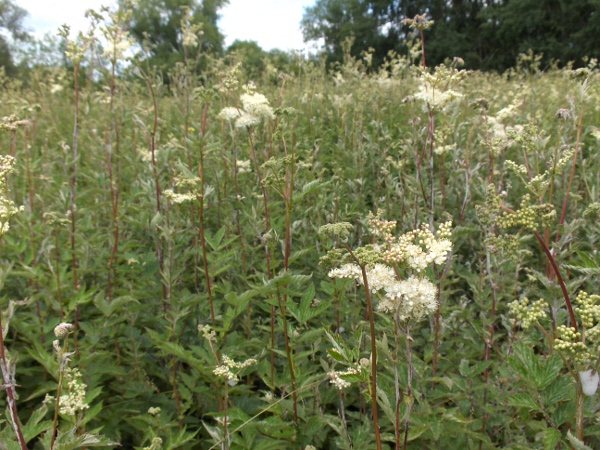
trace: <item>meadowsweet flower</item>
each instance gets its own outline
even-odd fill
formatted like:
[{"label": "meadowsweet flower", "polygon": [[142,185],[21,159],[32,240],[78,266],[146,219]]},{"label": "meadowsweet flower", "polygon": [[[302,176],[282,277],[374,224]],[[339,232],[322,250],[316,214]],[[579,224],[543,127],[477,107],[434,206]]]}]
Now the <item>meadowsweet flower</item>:
[{"label": "meadowsweet flower", "polygon": [[238,118],[235,123],[236,128],[243,128],[252,127],[258,125],[261,121],[261,117],[257,116],[243,112]]},{"label": "meadowsweet flower", "polygon": [[238,172],[239,174],[244,173],[248,173],[252,171],[251,166],[251,161],[249,160],[237,160],[236,165],[237,163]]},{"label": "meadowsweet flower", "polygon": [[414,94],[414,98],[420,100],[424,101],[429,108],[434,111],[440,111],[452,101],[463,96],[461,94],[451,89],[444,91],[439,90],[430,85],[424,84],[419,87],[419,91]]},{"label": "meadowsweet flower", "polygon": [[148,410],[148,414],[155,416],[159,414],[161,412],[161,408],[159,407],[150,407]]},{"label": "meadowsweet flower", "polygon": [[255,92],[243,94],[240,98],[244,110],[249,114],[255,116],[259,118],[266,118],[273,119],[274,117],[273,111],[269,104],[268,100],[264,95]]},{"label": "meadowsweet flower", "polygon": [[412,276],[405,280],[399,281],[387,287],[385,296],[378,306],[378,310],[389,313],[396,314],[399,320],[405,320],[409,319],[418,320],[428,314],[436,310],[438,304],[437,297],[437,287],[430,281],[426,278],[420,279]]},{"label": "meadowsweet flower", "polygon": [[224,120],[231,121],[235,120],[235,128],[246,128],[255,126],[261,123],[262,119],[274,119],[274,112],[270,105],[268,100],[265,96],[254,91],[254,85],[245,86],[246,93],[242,94],[240,98],[241,108],[225,107],[217,116]]},{"label": "meadowsweet flower", "polygon": [[343,377],[350,377],[354,380],[356,380],[356,376],[363,374],[364,377],[365,369],[371,366],[371,361],[366,358],[361,358],[358,363],[344,371],[338,371],[332,370],[327,373],[330,383],[334,385],[338,390],[342,390],[351,386],[351,382]]},{"label": "meadowsweet flower", "polygon": [[389,249],[385,251],[383,257],[384,261],[391,264],[404,262],[411,268],[419,272],[423,270],[431,263],[442,264],[446,261],[449,254],[452,249],[452,242],[447,238],[450,234],[451,222],[448,222],[440,226],[437,238],[425,225],[419,230],[414,230],[404,234],[391,244]]},{"label": "meadowsweet flower", "polygon": [[9,229],[9,221],[14,215],[25,210],[23,206],[17,208],[14,203],[8,196],[8,187],[6,181],[8,175],[14,171],[15,158],[9,155],[0,156],[0,237],[4,235]]},{"label": "meadowsweet flower", "polygon": [[[257,360],[252,358],[248,359],[243,362],[237,362],[230,358],[226,355],[222,355],[222,364],[218,366],[213,370],[213,374],[217,376],[222,377],[227,380],[229,385],[234,386],[239,380],[237,375],[244,369],[253,365],[257,363]],[[236,372],[232,371],[232,369],[236,369]]]},{"label": "meadowsweet flower", "polygon": [[509,314],[515,318],[515,320],[520,321],[523,329],[528,329],[546,316],[544,310],[547,306],[545,301],[541,299],[530,305],[527,297],[523,297],[522,299],[513,301],[509,305]]},{"label": "meadowsweet flower", "polygon": [[229,121],[239,118],[241,114],[237,108],[231,107],[226,107],[221,110],[221,111],[218,116],[220,118],[224,120]]},{"label": "meadowsweet flower", "polygon": [[16,131],[19,127],[23,127],[29,124],[29,120],[22,120],[18,118],[16,114],[11,114],[10,116],[6,116],[1,119],[0,124],[0,130],[10,131],[12,132]]},{"label": "meadowsweet flower", "polygon": [[[381,291],[379,290],[386,289],[389,285],[393,284],[396,279],[396,275],[393,269],[387,265],[381,264],[375,264],[373,268],[367,270],[367,280],[370,288],[372,292]],[[361,275],[359,281],[362,284],[364,280],[363,280]]]},{"label": "meadowsweet flower", "polygon": [[212,329],[210,325],[199,325],[198,327],[198,331],[202,333],[204,338],[208,341],[212,342],[216,341],[216,332]]},{"label": "meadowsweet flower", "polygon": [[[343,375],[348,374],[348,371],[344,372],[337,372],[333,370],[332,369],[329,373],[328,371],[328,376],[330,379],[330,383],[334,385],[338,390],[342,390],[351,386],[351,383],[342,379],[340,375],[345,374]],[[357,372],[353,371],[352,373],[353,375]]]},{"label": "meadowsweet flower", "polygon": [[359,266],[355,264],[348,263],[338,268],[333,269],[327,274],[331,278],[345,278],[352,279],[357,281],[362,278],[362,272]]},{"label": "meadowsweet flower", "polygon": [[61,395],[59,403],[59,412],[64,415],[74,416],[78,411],[82,411],[89,408],[89,404],[85,403],[86,387],[88,386],[81,381],[82,375],[78,369],[73,369],[67,368],[64,372],[64,380],[65,380],[68,393],[64,395]]},{"label": "meadowsweet flower", "polygon": [[172,203],[176,204],[180,204],[193,201],[197,199],[197,194],[192,192],[182,193],[176,193],[171,189],[167,189],[163,191],[164,197]]},{"label": "meadowsweet flower", "polygon": [[72,324],[68,323],[60,323],[59,325],[54,328],[54,333],[56,337],[60,339],[66,337],[74,327]]}]

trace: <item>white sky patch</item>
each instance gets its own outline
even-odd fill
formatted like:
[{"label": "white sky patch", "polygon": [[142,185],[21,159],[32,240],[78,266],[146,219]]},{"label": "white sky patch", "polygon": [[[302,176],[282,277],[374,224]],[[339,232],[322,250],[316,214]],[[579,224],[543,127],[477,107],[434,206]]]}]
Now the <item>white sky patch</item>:
[{"label": "white sky patch", "polygon": [[16,0],[15,3],[26,10],[29,14],[25,19],[25,27],[29,29],[38,38],[49,32],[56,35],[61,25],[66,24],[71,27],[71,36],[75,36],[79,31],[86,32],[89,27],[89,21],[85,17],[85,11],[89,9],[100,10],[101,6],[116,6],[116,0]]},{"label": "white sky patch", "polygon": [[230,45],[236,40],[256,41],[260,47],[267,51],[276,48],[283,50],[300,50],[307,47],[303,42],[300,24],[305,7],[314,6],[315,0],[230,0],[230,4],[221,10],[221,18],[219,22],[219,28],[225,36],[225,43],[226,47]]},{"label": "white sky patch", "polygon": [[[305,7],[313,6],[316,0],[230,0],[230,4],[219,11],[221,17],[218,23],[219,29],[225,36],[225,48],[236,40],[254,40],[266,51],[276,48],[283,50],[300,50],[308,47],[303,43],[300,23]],[[116,6],[116,0],[15,0],[16,4],[28,11],[29,15],[25,20],[25,26],[38,38],[49,32],[55,35],[62,24],[70,25],[72,37],[80,31],[86,32],[90,22],[84,17],[86,9],[94,9],[99,11],[101,6]]]}]

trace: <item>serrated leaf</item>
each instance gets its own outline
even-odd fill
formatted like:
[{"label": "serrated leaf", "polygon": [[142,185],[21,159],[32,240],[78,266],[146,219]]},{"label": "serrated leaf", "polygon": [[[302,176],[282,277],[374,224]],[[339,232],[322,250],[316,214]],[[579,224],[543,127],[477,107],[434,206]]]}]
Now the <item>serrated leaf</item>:
[{"label": "serrated leaf", "polygon": [[557,448],[557,445],[561,438],[561,433],[557,430],[553,428],[547,428],[543,438],[544,450],[553,450]]},{"label": "serrated leaf", "polygon": [[567,431],[567,439],[571,444],[575,450],[594,450],[590,447],[589,447],[573,435],[572,435],[570,431]]},{"label": "serrated leaf", "polygon": [[511,396],[510,397],[508,402],[510,406],[522,407],[527,408],[533,410],[540,410],[538,403],[534,398],[527,394],[516,394]]}]

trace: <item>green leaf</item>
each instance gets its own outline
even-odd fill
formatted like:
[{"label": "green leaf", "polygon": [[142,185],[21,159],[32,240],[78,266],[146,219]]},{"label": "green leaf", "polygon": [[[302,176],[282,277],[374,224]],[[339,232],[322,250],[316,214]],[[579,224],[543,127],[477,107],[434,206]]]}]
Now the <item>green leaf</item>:
[{"label": "green leaf", "polygon": [[553,383],[544,390],[541,395],[545,405],[556,405],[561,402],[574,398],[575,392],[572,377],[567,376],[557,378]]},{"label": "green leaf", "polygon": [[547,428],[543,440],[544,450],[553,450],[557,448],[557,445],[561,438],[561,433],[557,430],[553,428]]},{"label": "green leaf", "polygon": [[95,447],[106,446],[110,447],[117,446],[120,445],[101,435],[86,433],[78,435],[77,433],[78,427],[76,426],[63,433],[59,431],[53,450],[72,450],[83,447]]},{"label": "green leaf", "polygon": [[541,409],[537,401],[528,394],[516,394],[509,397],[509,405],[518,407],[522,407],[537,411]]},{"label": "green leaf", "polygon": [[572,435],[570,431],[567,431],[567,439],[571,444],[575,450],[592,450],[592,448],[587,446],[573,435]]},{"label": "green leaf", "polygon": [[27,423],[22,428],[23,435],[27,443],[42,433],[52,428],[52,421],[42,421],[44,418],[48,410],[46,406],[42,404],[42,406],[34,411],[31,415]]}]

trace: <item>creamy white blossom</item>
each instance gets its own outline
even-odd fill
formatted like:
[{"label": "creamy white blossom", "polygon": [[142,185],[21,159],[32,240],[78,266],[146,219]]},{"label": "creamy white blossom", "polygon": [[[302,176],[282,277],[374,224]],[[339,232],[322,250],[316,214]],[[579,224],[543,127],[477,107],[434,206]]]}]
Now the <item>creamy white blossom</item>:
[{"label": "creamy white blossom", "polygon": [[269,104],[268,100],[265,96],[254,91],[254,87],[250,85],[246,87],[246,93],[242,94],[240,98],[241,108],[226,107],[219,113],[219,117],[224,120],[231,121],[235,120],[235,127],[241,129],[255,126],[261,123],[262,119],[273,119],[275,116],[272,108]]},{"label": "creamy white blossom", "polygon": [[403,320],[412,319],[417,320],[428,314],[432,313],[437,307],[437,287],[430,281],[426,278],[421,279],[412,276],[408,279],[397,282],[387,287],[385,296],[378,306],[378,310],[389,313],[396,314],[399,320]]},{"label": "creamy white blossom", "polygon": [[61,395],[59,403],[59,412],[64,415],[74,416],[78,411],[82,411],[89,408],[89,404],[85,403],[86,387],[88,386],[81,381],[82,376],[78,369],[73,369],[67,368],[64,372],[64,380],[66,383],[67,394]]},{"label": "creamy white blossom", "polygon": [[338,268],[333,269],[329,272],[328,276],[331,278],[345,278],[352,279],[357,281],[362,278],[362,272],[360,268],[357,264],[352,264],[348,263]]}]

